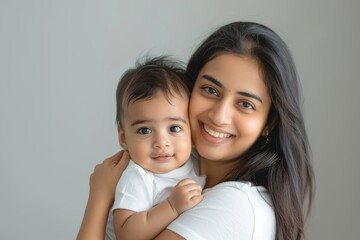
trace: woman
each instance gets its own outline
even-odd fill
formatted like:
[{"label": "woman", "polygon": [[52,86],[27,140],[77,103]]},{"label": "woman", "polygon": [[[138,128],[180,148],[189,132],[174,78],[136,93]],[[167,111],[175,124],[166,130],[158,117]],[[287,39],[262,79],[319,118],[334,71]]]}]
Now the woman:
[{"label": "woman", "polygon": [[[262,25],[249,22],[234,22],[220,28],[207,38],[192,56],[187,68],[193,87],[189,109],[193,141],[198,154],[199,172],[207,176],[203,202],[182,214],[159,235],[159,239],[304,239],[304,208],[310,209],[314,185],[313,172],[310,160],[310,153],[300,105],[300,96],[295,67],[287,46],[276,33]],[[88,234],[99,239],[103,238],[107,212],[111,203],[116,182],[129,156],[124,156],[118,165],[110,163],[119,161],[121,154],[117,154],[96,168],[90,182],[90,197],[81,229],[78,238],[82,239]],[[108,171],[113,175],[102,178]]]}]

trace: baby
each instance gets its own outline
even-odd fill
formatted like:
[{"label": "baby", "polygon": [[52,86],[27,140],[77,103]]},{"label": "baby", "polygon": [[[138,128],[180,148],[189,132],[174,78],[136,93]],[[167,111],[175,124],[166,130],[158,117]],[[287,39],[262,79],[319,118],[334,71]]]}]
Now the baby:
[{"label": "baby", "polygon": [[201,192],[205,182],[204,177],[199,177],[194,169],[193,161],[189,159],[191,152],[191,135],[188,114],[188,107],[190,91],[185,72],[176,62],[164,57],[159,57],[148,60],[125,72],[118,85],[116,93],[117,107],[116,122],[117,120],[119,142],[123,149],[129,152],[131,159],[127,168],[123,173],[117,185],[114,204],[109,215],[106,233],[106,239],[151,239],[155,237],[183,212],[198,204],[203,198]]}]

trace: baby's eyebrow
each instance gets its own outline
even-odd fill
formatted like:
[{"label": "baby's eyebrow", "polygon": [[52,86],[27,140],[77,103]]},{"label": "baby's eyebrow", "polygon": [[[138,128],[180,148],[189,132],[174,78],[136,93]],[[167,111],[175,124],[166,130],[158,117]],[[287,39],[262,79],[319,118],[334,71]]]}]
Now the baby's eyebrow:
[{"label": "baby's eyebrow", "polygon": [[[130,126],[132,127],[138,125],[144,124],[148,124],[155,121],[152,120],[144,119],[141,120],[137,120],[133,122],[132,122]],[[168,117],[170,118],[166,118],[171,121],[182,122],[185,124],[187,124],[187,122],[184,118],[180,117]]]},{"label": "baby's eyebrow", "polygon": [[150,123],[152,121],[150,120],[137,120],[133,122],[132,121],[131,126],[133,126],[138,125],[146,123]]},{"label": "baby's eyebrow", "polygon": [[174,118],[170,118],[168,119],[172,121],[176,121],[183,122],[185,124],[187,124],[187,121],[184,119],[180,117],[176,117]]}]

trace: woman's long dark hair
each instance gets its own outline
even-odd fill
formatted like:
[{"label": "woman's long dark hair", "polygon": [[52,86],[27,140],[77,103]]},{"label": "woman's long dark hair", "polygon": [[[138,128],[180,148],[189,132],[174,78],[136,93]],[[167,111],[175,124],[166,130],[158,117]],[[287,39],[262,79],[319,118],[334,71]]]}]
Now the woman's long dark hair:
[{"label": "woman's long dark hair", "polygon": [[187,72],[193,84],[203,66],[221,52],[227,52],[241,56],[254,57],[258,62],[272,102],[267,124],[271,131],[267,141],[264,137],[260,137],[254,145],[240,158],[239,167],[233,170],[224,181],[250,181],[257,185],[266,187],[271,197],[276,219],[276,240],[304,239],[304,213],[310,212],[314,189],[314,178],[310,155],[310,150],[301,109],[301,99],[298,78],[292,57],[286,45],[274,31],[260,24],[248,22],[234,22],[220,28],[207,38],[194,53],[188,63]]}]

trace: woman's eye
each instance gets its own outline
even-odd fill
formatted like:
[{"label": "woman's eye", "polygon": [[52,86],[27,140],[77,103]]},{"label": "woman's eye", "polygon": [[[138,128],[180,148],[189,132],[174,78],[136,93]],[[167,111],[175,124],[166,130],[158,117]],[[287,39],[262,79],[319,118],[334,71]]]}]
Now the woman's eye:
[{"label": "woman's eye", "polygon": [[139,128],[137,132],[140,134],[144,135],[152,133],[152,130],[149,128],[140,128],[140,130]]},{"label": "woman's eye", "polygon": [[247,102],[240,102],[239,105],[247,109],[255,109],[252,104],[251,104]]},{"label": "woman's eye", "polygon": [[214,95],[218,96],[218,94],[216,90],[217,89],[215,89],[211,87],[204,87],[203,89],[207,92]]},{"label": "woman's eye", "polygon": [[181,127],[177,126],[171,126],[170,129],[171,132],[173,132],[177,133],[181,131]]}]

